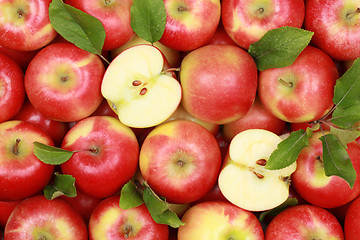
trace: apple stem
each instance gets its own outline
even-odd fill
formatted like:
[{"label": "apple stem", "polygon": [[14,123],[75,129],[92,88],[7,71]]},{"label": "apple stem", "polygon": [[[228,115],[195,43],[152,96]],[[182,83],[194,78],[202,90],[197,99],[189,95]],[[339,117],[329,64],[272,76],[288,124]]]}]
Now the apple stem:
[{"label": "apple stem", "polygon": [[183,167],[185,165],[184,161],[180,160],[178,160],[177,163],[178,166]]},{"label": "apple stem", "polygon": [[21,19],[23,16],[24,15],[24,11],[22,9],[18,9],[17,14],[18,12],[18,19]]},{"label": "apple stem", "polygon": [[181,7],[177,7],[179,8],[177,9],[179,12],[188,11],[188,8],[183,6],[179,6]]},{"label": "apple stem", "polygon": [[63,76],[62,78],[61,76],[61,81],[64,82],[68,81],[69,79],[69,77],[67,76]]},{"label": "apple stem", "polygon": [[288,82],[280,78],[279,81],[280,83],[290,88],[293,87],[293,83],[292,82]]},{"label": "apple stem", "polygon": [[111,0],[106,0],[104,1],[105,5],[107,5],[111,3]]},{"label": "apple stem", "polygon": [[16,141],[13,147],[13,152],[14,154],[18,154],[19,142],[20,144],[21,139],[16,139]]},{"label": "apple stem", "polygon": [[129,225],[128,224],[125,228],[124,237],[126,239],[128,239],[130,236],[131,230],[132,232],[132,227]]},{"label": "apple stem", "polygon": [[350,19],[356,15],[360,13],[360,9],[359,6],[356,10],[350,13],[347,13],[346,16],[347,19]]},{"label": "apple stem", "polygon": [[99,149],[95,147],[93,147],[88,150],[92,153],[96,153],[95,154],[99,152]]},{"label": "apple stem", "polygon": [[264,12],[264,8],[260,8],[254,13],[259,14],[260,12],[260,14]]}]

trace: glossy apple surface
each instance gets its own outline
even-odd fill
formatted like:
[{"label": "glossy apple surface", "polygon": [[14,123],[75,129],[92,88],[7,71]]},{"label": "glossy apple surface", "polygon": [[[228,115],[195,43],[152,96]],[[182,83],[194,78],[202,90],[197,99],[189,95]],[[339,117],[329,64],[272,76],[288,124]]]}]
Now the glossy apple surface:
[{"label": "glossy apple surface", "polygon": [[159,42],[173,49],[180,51],[190,51],[199,47],[205,44],[215,32],[220,20],[221,10],[221,4],[219,0],[166,0],[164,1],[167,19],[164,32]]},{"label": "glossy apple surface", "polygon": [[276,117],[270,112],[266,109],[258,97],[255,101],[245,116],[233,122],[228,123],[223,125],[223,134],[225,138],[229,141],[237,134],[245,130],[250,129],[262,129],[270,131],[278,135],[281,135],[285,129],[286,125],[286,122]]},{"label": "glossy apple surface", "polygon": [[359,227],[360,223],[360,198],[356,198],[350,205],[346,212],[344,226],[345,236],[347,240],[354,240],[359,239],[360,235],[360,231]]},{"label": "glossy apple surface", "polygon": [[92,114],[98,107],[103,99],[101,92],[101,84],[105,69],[103,64],[98,56],[85,51],[70,43],[54,43],[43,48],[31,61],[25,74],[25,89],[28,97],[33,106],[40,112],[49,118],[58,121],[70,122],[80,120]]},{"label": "glossy apple surface", "polygon": [[264,235],[266,240],[284,240],[290,239],[294,240],[313,239],[330,239],[343,240],[344,238],[343,228],[337,219],[328,211],[322,208],[308,204],[304,204],[288,208],[277,215],[274,218],[269,224]]},{"label": "glossy apple surface", "polygon": [[89,240],[130,240],[134,239],[151,240],[168,240],[169,230],[167,225],[155,223],[145,205],[145,203],[137,207],[124,210],[119,207],[119,194],[102,200],[94,210],[90,218],[89,225]]},{"label": "glossy apple surface", "polygon": [[35,195],[26,199],[17,205],[10,217],[4,231],[4,237],[8,240],[31,239],[56,239],[79,240],[84,240],[88,239],[88,235],[86,226],[80,214],[66,202],[60,198],[56,198],[52,200],[48,200],[42,195]]},{"label": "glossy apple surface", "polygon": [[9,218],[11,214],[14,209],[22,200],[18,200],[16,201],[0,201],[0,228],[3,229],[4,229]]},{"label": "glossy apple surface", "polygon": [[144,141],[140,151],[139,164],[141,173],[144,179],[157,194],[166,198],[169,203],[189,203],[198,200],[212,188],[216,182],[221,164],[221,153],[217,142],[214,136],[204,127],[196,123],[186,120],[174,120],[157,126],[149,134]]},{"label": "glossy apple surface", "polygon": [[264,234],[260,222],[253,213],[242,209],[228,202],[216,201],[206,201],[192,206],[184,215],[181,219],[185,224],[185,225],[179,227],[178,232],[178,240],[196,239],[201,240],[249,239],[260,240],[264,239]]},{"label": "glossy apple surface", "polygon": [[195,117],[203,121],[218,124],[223,124],[234,121],[244,116],[249,110],[255,99],[257,87],[257,68],[255,62],[247,52],[238,47],[231,45],[222,45],[207,45],[192,51],[186,55],[181,64],[180,79],[183,92],[182,104],[186,111]]},{"label": "glossy apple surface", "polygon": [[19,111],[23,104],[25,98],[24,75],[23,71],[17,63],[5,54],[0,53],[0,106],[0,123],[9,120]]},{"label": "glossy apple surface", "polygon": [[312,38],[312,43],[323,50],[331,56],[332,58],[343,61],[348,60],[353,60],[360,56],[360,8],[358,1],[336,0],[311,0],[306,2],[306,13],[305,17],[304,28],[315,33]]},{"label": "glossy apple surface", "polygon": [[305,6],[303,0],[244,0],[240,1],[236,0],[222,0],[222,12],[221,16],[224,27],[229,36],[241,47],[248,50],[250,44],[258,40],[269,30],[284,26],[301,27],[303,23],[305,14]]},{"label": "glossy apple surface", "polygon": [[[333,208],[341,206],[356,198],[360,193],[360,179],[357,174],[357,177],[354,185],[352,189],[345,180],[337,176],[326,176],[323,164],[323,155],[322,142],[318,138],[323,134],[320,132],[315,132],[309,141],[309,146],[305,148],[301,151],[297,161],[298,166],[296,170],[292,175],[292,184],[297,193],[308,202],[314,205],[326,208]],[[355,142],[352,142],[347,145],[347,152],[352,162],[354,168],[356,172],[360,172],[360,145]]]},{"label": "glossy apple surface", "polygon": [[66,150],[72,151],[76,151],[69,160],[61,165],[62,173],[72,175],[76,180],[76,185],[80,190],[89,195],[99,198],[109,197],[119,191],[124,184],[130,180],[135,173],[138,165],[138,160],[139,146],[135,135],[130,128],[122,124],[118,119],[107,116],[92,116],[78,122],[69,130],[64,139],[61,147]]},{"label": "glossy apple surface", "polygon": [[11,0],[5,0],[0,2],[0,45],[12,49],[23,51],[31,51],[39,49],[51,42],[56,37],[57,33],[52,26],[49,19],[49,14],[48,10],[51,0],[21,0],[17,1]]},{"label": "glossy apple surface", "polygon": [[33,142],[36,141],[47,145],[54,146],[53,142],[49,135],[41,129],[29,123],[21,121],[13,120],[0,123],[0,200],[5,201],[10,201],[21,200],[34,194],[43,189],[49,182],[53,174],[54,166],[43,163],[33,154],[34,146]]},{"label": "glossy apple surface", "polygon": [[116,1],[112,0],[102,1],[95,0],[91,1],[87,0],[67,0],[64,2],[70,5],[99,19],[103,26],[105,31],[106,35],[105,41],[103,46],[103,50],[112,50],[121,46],[130,40],[135,34],[132,29],[130,25],[130,10],[133,0],[128,0]]},{"label": "glossy apple surface", "polygon": [[288,122],[309,122],[320,119],[323,116],[333,107],[333,95],[335,83],[338,77],[338,72],[335,63],[326,53],[319,49],[308,45],[300,54],[292,65],[282,68],[272,68],[259,72],[259,82],[258,93],[260,98],[266,109],[278,118]]}]

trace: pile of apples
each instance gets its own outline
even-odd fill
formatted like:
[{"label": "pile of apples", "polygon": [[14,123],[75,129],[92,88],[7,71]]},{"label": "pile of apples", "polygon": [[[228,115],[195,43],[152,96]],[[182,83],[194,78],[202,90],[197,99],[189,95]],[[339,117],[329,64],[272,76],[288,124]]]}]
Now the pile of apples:
[{"label": "pile of apples", "polygon": [[[151,4],[151,0],[0,0],[0,235],[5,240],[94,239],[190,240],[291,239],[360,239],[360,177],[356,178],[352,187],[340,176],[326,176],[322,159],[322,143],[318,138],[331,129],[325,124],[313,134],[295,162],[281,169],[271,171],[265,167],[270,156],[291,132],[316,126],[319,119],[330,119],[336,82],[360,55],[360,2],[355,0],[163,0],[167,23],[160,39],[152,43],[135,32],[132,6],[136,3]],[[284,26],[302,29],[313,33],[311,41],[290,66],[260,70],[248,49],[269,31]],[[103,25],[106,35],[101,52],[96,54],[69,41],[57,32],[49,14],[50,4],[75,8],[97,18]],[[360,142],[358,138],[347,144],[346,150],[356,172],[360,172]],[[92,27],[77,19],[88,34],[98,35]],[[44,161],[36,152],[38,147],[49,156]],[[131,205],[137,199],[142,200],[134,207],[120,207],[121,203]],[[154,209],[150,210],[148,202],[160,202]],[[129,192],[123,186],[133,186],[134,192]],[[79,32],[74,31],[67,34],[81,37]],[[123,199],[126,193],[135,200]],[[147,189],[154,198],[148,199]]]}]

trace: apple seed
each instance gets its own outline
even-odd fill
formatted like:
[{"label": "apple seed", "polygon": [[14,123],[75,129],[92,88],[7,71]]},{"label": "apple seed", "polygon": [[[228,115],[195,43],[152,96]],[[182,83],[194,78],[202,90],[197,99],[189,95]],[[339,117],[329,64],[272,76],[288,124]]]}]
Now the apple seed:
[{"label": "apple seed", "polygon": [[261,174],[256,172],[252,172],[260,179],[263,179],[264,177],[265,176]]},{"label": "apple seed", "polygon": [[147,92],[147,88],[142,88],[139,94],[141,95],[145,95]]},{"label": "apple seed", "polygon": [[256,165],[257,164],[261,166],[265,166],[267,162],[265,159],[260,159],[256,161]]},{"label": "apple seed", "polygon": [[139,80],[134,80],[132,83],[133,86],[138,86],[142,84],[143,83]]}]

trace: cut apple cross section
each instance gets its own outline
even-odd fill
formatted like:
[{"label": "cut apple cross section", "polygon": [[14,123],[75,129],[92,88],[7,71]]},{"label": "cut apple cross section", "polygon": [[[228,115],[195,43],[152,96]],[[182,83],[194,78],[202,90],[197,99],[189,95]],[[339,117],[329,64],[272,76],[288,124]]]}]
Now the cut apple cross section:
[{"label": "cut apple cross section", "polygon": [[244,209],[251,211],[262,211],[271,209],[280,205],[288,198],[289,194],[290,176],[296,169],[296,162],[285,168],[277,170],[269,170],[264,167],[271,154],[282,140],[279,136],[269,131],[260,129],[251,129],[239,133],[231,141],[229,147],[229,151],[218,179],[220,189],[225,198],[234,204]]},{"label": "cut apple cross section", "polygon": [[174,113],[181,101],[181,87],[174,75],[164,71],[168,66],[167,60],[159,49],[151,45],[137,45],[126,50],[121,53],[111,62],[106,71],[103,80],[101,88],[102,94],[107,100],[110,106],[117,114],[121,122],[129,127],[142,128],[150,127],[160,124],[168,118]]}]

